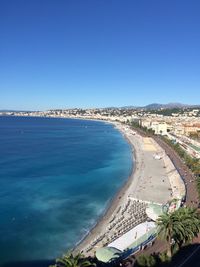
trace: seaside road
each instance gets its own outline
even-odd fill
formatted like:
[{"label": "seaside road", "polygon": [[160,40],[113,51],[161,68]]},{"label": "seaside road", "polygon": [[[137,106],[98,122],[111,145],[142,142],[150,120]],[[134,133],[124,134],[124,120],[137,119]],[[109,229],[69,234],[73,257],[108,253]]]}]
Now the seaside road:
[{"label": "seaside road", "polygon": [[158,137],[153,137],[156,142],[163,148],[168,155],[171,160],[179,172],[181,176],[184,181],[186,188],[186,205],[189,206],[197,207],[199,202],[198,198],[198,194],[196,188],[195,178],[191,171],[188,168],[183,161],[173,149],[160,138]]},{"label": "seaside road", "polygon": [[[111,233],[111,231],[107,229],[113,217],[113,214],[116,214],[118,209],[126,205],[129,197],[131,196],[138,199],[161,204],[165,204],[171,198],[171,194],[170,185],[166,170],[164,167],[164,160],[157,160],[153,157],[156,151],[160,153],[161,149],[155,146],[154,142],[149,145],[149,140],[145,143],[143,139],[140,135],[133,135],[132,131],[128,131],[123,128],[123,126],[119,126],[121,131],[129,141],[132,146],[133,151],[135,155],[134,170],[129,179],[125,185],[114,199],[111,205],[105,214],[100,220],[94,228],[89,232],[87,236],[75,249],[81,251],[91,246],[91,245],[97,237],[105,234],[104,242]],[[103,242],[100,241],[92,250],[88,252],[91,256],[97,247],[103,246]],[[119,214],[116,216],[120,216]]]},{"label": "seaside road", "polygon": [[[199,200],[195,182],[195,180],[194,176],[187,166],[186,166],[184,162],[174,150],[159,137],[157,136],[152,136],[153,139],[162,147],[169,157],[180,174],[185,184],[186,188],[186,204],[187,206],[196,207],[198,206]],[[200,266],[200,259],[199,246],[195,251],[191,251],[187,257],[186,261],[181,259],[179,263],[176,267],[196,266]],[[160,240],[156,240],[152,247],[149,247],[139,253],[151,254],[165,251],[166,247],[165,243]],[[141,130],[139,129],[133,129],[137,132],[142,136],[147,136],[147,134]],[[193,244],[200,244],[200,234],[199,237],[195,239],[194,238]]]},{"label": "seaside road", "polygon": [[[97,247],[103,246],[103,242],[99,241],[96,246],[96,241],[97,236],[105,236],[105,241],[110,234],[110,230],[108,226],[113,219],[113,214],[117,214],[117,210],[122,207],[125,207],[130,196],[137,199],[163,204],[173,198],[171,185],[170,183],[169,174],[176,172],[176,177],[178,173],[174,166],[177,167],[177,165],[170,162],[169,166],[165,166],[168,161],[164,160],[164,159],[169,157],[164,153],[163,147],[158,144],[152,139],[144,139],[144,137],[138,134],[133,134],[133,132],[125,127],[121,125],[118,128],[129,141],[132,146],[133,151],[135,155],[134,170],[126,184],[119,192],[112,202],[108,210],[94,228],[89,232],[87,236],[75,249],[81,251],[91,246],[91,244],[95,243],[92,248],[87,254],[93,255]],[[156,241],[158,252],[162,247],[160,241]],[[160,155],[165,155],[156,160],[155,154]],[[155,251],[155,247],[153,245],[152,249]]]},{"label": "seaside road", "polygon": [[134,128],[134,131],[144,137],[150,136],[159,144],[161,148],[163,148],[166,153],[169,157],[180,174],[185,184],[186,188],[186,205],[189,206],[194,207],[198,207],[199,201],[198,193],[196,187],[196,183],[195,178],[191,171],[189,169],[184,162],[174,150],[172,147],[171,147],[163,140],[158,136],[146,134],[142,129]]}]

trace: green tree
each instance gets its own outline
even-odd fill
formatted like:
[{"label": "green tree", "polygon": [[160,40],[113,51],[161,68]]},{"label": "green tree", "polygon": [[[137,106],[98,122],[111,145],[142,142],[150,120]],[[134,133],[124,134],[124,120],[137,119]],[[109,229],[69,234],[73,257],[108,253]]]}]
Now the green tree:
[{"label": "green tree", "polygon": [[174,222],[172,215],[173,214],[168,214],[166,213],[162,215],[157,219],[158,231],[158,235],[161,239],[166,241],[168,246],[167,253],[168,256],[171,257],[171,252],[172,254],[171,247],[172,242],[174,227],[175,227]]},{"label": "green tree", "polygon": [[137,259],[137,264],[142,267],[152,267],[156,265],[156,259],[151,255],[145,255],[144,254],[140,255]]},{"label": "green tree", "polygon": [[200,231],[200,218],[199,214],[196,209],[185,207],[187,208],[181,208],[172,213],[167,213],[163,214],[159,217],[157,221],[158,231],[158,236],[162,239],[166,241],[168,246],[167,253],[167,254],[170,258],[172,254],[172,247],[175,245],[179,245],[179,249],[183,244],[191,242],[195,236],[197,236]]},{"label": "green tree", "polygon": [[84,267],[95,266],[95,264],[91,262],[87,259],[85,258],[83,254],[79,253],[76,255],[71,254],[73,253],[68,253],[61,258],[56,259],[56,264],[48,267]]},{"label": "green tree", "polygon": [[159,254],[159,259],[161,263],[165,263],[170,261],[171,260],[168,256],[166,252],[163,252]]},{"label": "green tree", "polygon": [[[195,236],[196,237],[197,237],[199,232],[200,232],[200,218],[199,214],[196,209],[188,207],[184,208],[181,208],[177,211],[175,212],[179,218],[179,219],[183,226],[184,230],[184,236],[183,240],[179,240],[178,238],[177,243],[181,246],[182,244],[191,242]],[[179,241],[181,242],[178,243],[178,241]]]}]

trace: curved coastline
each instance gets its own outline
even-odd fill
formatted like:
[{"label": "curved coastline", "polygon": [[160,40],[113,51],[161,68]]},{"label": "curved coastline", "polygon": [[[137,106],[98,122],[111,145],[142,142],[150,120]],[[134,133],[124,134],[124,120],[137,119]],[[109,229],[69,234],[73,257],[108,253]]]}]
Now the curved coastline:
[{"label": "curved coastline", "polygon": [[[121,132],[123,136],[128,142],[131,145],[132,151],[133,166],[131,174],[125,183],[116,195],[104,215],[99,220],[96,225],[78,245],[74,250],[76,252],[80,251],[87,255],[93,255],[97,247],[104,246],[105,242],[99,241],[98,246],[91,245],[98,236],[105,236],[109,235],[109,231],[108,227],[112,220],[113,216],[117,214],[119,209],[127,204],[128,199],[135,199],[147,203],[155,203],[159,205],[163,205],[174,198],[180,198],[184,193],[184,185],[177,170],[163,149],[151,138],[145,138],[129,129],[125,126],[119,123],[111,123]],[[155,155],[159,155],[159,160],[155,159]],[[175,185],[172,178],[173,176],[175,179]],[[160,195],[156,193],[160,191]]]},{"label": "curved coastline", "polygon": [[122,203],[120,203],[124,201],[121,201],[124,196],[132,183],[133,182],[136,170],[138,168],[137,163],[137,156],[136,149],[131,141],[123,130],[123,128],[119,126],[121,125],[120,124],[102,120],[102,122],[106,123],[111,124],[120,132],[123,138],[127,141],[130,146],[132,158],[132,168],[129,176],[118,191],[116,193],[112,199],[109,202],[102,215],[100,215],[96,222],[88,232],[81,239],[75,246],[73,249],[73,252],[78,253],[76,252],[84,251],[84,249],[91,241],[91,240],[95,238],[95,236],[102,232],[105,229],[108,222],[111,218],[113,214],[119,207]]},{"label": "curved coastline", "polygon": [[[114,195],[108,202],[101,215],[100,215],[96,218],[95,222],[92,227],[88,228],[88,231],[82,237],[75,245],[72,249],[76,251],[77,250],[83,250],[78,248],[81,246],[81,248],[83,244],[88,241],[88,236],[90,239],[91,235],[95,236],[99,230],[100,229],[105,226],[105,222],[103,221],[110,219],[114,210],[119,206],[119,202],[122,197],[123,197],[130,185],[132,181],[136,166],[135,161],[136,155],[135,150],[132,145],[131,143],[123,131],[119,126],[119,124],[113,123],[109,121],[101,120],[90,119],[78,118],[66,118],[55,116],[57,117],[55,117],[49,116],[44,118],[62,119],[66,120],[72,119],[72,120],[76,119],[82,121],[94,121],[99,122],[103,124],[109,124],[116,129],[116,131],[120,132],[121,136],[121,138],[124,138],[129,144],[130,148],[130,152],[132,157],[131,161],[132,161],[130,172],[128,177],[123,177],[126,179]],[[38,116],[13,116],[16,117],[38,118]]]},{"label": "curved coastline", "polygon": [[[156,141],[150,138],[144,138],[139,134],[134,132],[125,125],[117,122],[113,122],[102,120],[75,118],[81,120],[88,120],[99,121],[107,124],[111,124],[119,131],[129,144],[132,152],[132,169],[129,176],[122,185],[121,187],[111,200],[107,204],[102,214],[97,218],[96,222],[74,247],[72,251],[74,252],[83,251],[86,256],[93,255],[97,247],[105,245],[102,242],[88,251],[87,250],[88,247],[97,236],[103,233],[109,234],[108,227],[111,220],[114,214],[118,213],[119,208],[125,205],[130,196],[131,199],[137,199],[148,203],[152,202],[160,204],[164,204],[175,196],[175,194],[180,192],[173,191],[173,185],[170,178],[169,173],[171,173],[173,177],[176,175],[176,181],[177,191],[182,187],[182,191],[184,191],[183,185],[182,185],[183,181],[179,182],[180,175],[168,156]],[[162,158],[159,161],[154,158],[157,153]],[[51,116],[47,118],[60,118]],[[69,119],[71,118],[66,118],[60,117],[63,119]],[[160,191],[160,195],[156,193]]]},{"label": "curved coastline", "polygon": [[[35,194],[34,203],[31,197],[30,208],[31,209],[38,214],[41,212],[39,219],[44,215],[51,216],[51,212],[47,212],[48,208],[55,214],[54,218],[58,218],[61,223],[57,225],[57,219],[52,220],[51,227],[46,227],[43,232],[50,238],[55,236],[58,237],[61,230],[62,238],[58,238],[60,246],[55,247],[55,242],[53,242],[53,246],[49,241],[48,251],[43,250],[46,254],[45,258],[52,257],[58,257],[67,250],[73,247],[78,240],[85,235],[85,234],[97,220],[99,221],[101,214],[105,215],[106,211],[113,201],[113,197],[126,181],[132,170],[131,157],[131,152],[130,147],[118,131],[111,125],[106,122],[98,121],[98,123],[92,122],[85,122],[81,119],[77,122],[72,122],[76,125],[80,125],[82,131],[83,128],[84,135],[80,134],[77,137],[82,143],[81,136],[88,137],[89,143],[85,142],[86,146],[79,153],[79,158],[87,158],[83,165],[87,167],[87,160],[93,162],[95,158],[91,157],[91,155],[100,155],[104,160],[103,165],[100,161],[93,165],[91,174],[83,168],[85,177],[88,177],[89,182],[87,185],[87,180],[82,178],[81,182],[75,183],[73,188],[78,196],[77,198],[70,200],[70,194],[68,194],[67,187],[63,189],[62,184],[62,178],[68,184],[64,174],[59,181],[56,177],[56,184],[60,184],[61,188],[54,194],[54,189],[52,191],[47,189],[48,179],[41,182],[46,186],[41,187],[42,194],[38,195]],[[34,135],[38,131],[37,127],[32,127],[32,124],[27,125],[27,120],[18,116],[21,119],[16,122],[18,126],[17,135],[21,140],[27,140],[30,144],[30,140],[24,135],[27,133],[31,139],[33,135],[34,140],[38,140],[37,144],[41,143],[46,144],[46,140],[48,140],[47,144],[53,139],[49,138],[46,138],[46,131],[49,137],[55,137],[54,130],[58,131],[60,145],[55,150],[49,149],[54,153],[60,155],[63,150],[70,155],[63,144],[67,139],[70,144],[71,140],[67,134],[63,134],[60,124],[68,129],[68,119],[64,118],[61,122],[55,122],[55,127],[51,127],[54,123],[51,118],[47,118],[47,122],[37,117],[33,121],[37,125],[50,124],[50,128],[45,128],[45,131],[41,130],[42,134]],[[38,240],[36,230],[32,239],[31,237],[30,247],[36,247],[34,256],[36,259],[42,257],[40,256],[42,248],[38,253],[36,243],[39,239],[41,244],[43,238],[42,234]],[[67,169],[62,170],[60,166],[67,166],[66,161],[62,161],[55,173],[48,169],[48,173],[53,177],[59,176],[59,171],[65,174]],[[85,210],[87,212],[85,218],[83,215],[83,221],[78,223],[79,227],[76,227],[76,217],[78,222],[83,213],[78,214],[80,209],[85,202],[87,206]],[[48,161],[48,165],[52,161],[45,157],[45,162],[37,160],[42,165],[42,170],[46,165],[44,164]],[[109,154],[102,153],[98,154],[102,143],[105,143],[106,149],[102,150]],[[65,207],[73,208],[71,214],[75,217],[71,216],[67,217],[67,211]],[[94,151],[95,149],[97,151],[93,154],[93,150],[88,149],[88,145],[95,143]],[[102,182],[100,181],[100,187],[99,187],[96,179],[100,179],[98,174],[102,173]],[[29,259],[24,248],[23,255],[23,260]],[[27,222],[26,216],[28,213],[28,206],[24,213],[25,222]],[[94,192],[92,193],[88,192],[88,184],[93,184],[90,190]],[[27,130],[29,125],[34,129],[33,133]],[[54,178],[51,180],[53,185],[50,189],[55,188]],[[27,232],[33,226],[27,224]],[[13,125],[13,121],[17,118],[11,118],[10,124]],[[90,157],[86,157],[86,150],[90,153]],[[18,261],[18,255],[13,252],[13,259],[16,254],[16,258]],[[40,178],[40,168],[36,175]],[[37,154],[35,158],[40,159],[40,154]],[[43,151],[41,147],[37,145],[39,151]],[[22,210],[23,205],[16,205]],[[31,167],[34,162],[30,158]],[[70,135],[74,132],[73,127],[72,127]],[[85,127],[84,125],[90,125],[94,127]],[[17,225],[18,221],[17,220],[13,223]],[[26,233],[25,226],[22,230]],[[15,139],[15,131],[12,131]],[[59,121],[59,118],[55,118],[54,120]],[[27,153],[32,150],[26,149]],[[32,224],[34,220],[29,219]],[[74,157],[76,157],[76,150],[75,150]],[[74,169],[77,169],[77,162]],[[41,181],[38,179],[35,184]],[[12,211],[11,218],[14,218]],[[26,117],[32,121],[31,117]],[[79,128],[76,128],[78,132],[80,132]],[[73,173],[68,174],[73,177]],[[78,207],[74,206],[77,202]],[[86,181],[86,187],[83,187]],[[107,189],[108,181],[109,185],[108,190]],[[97,139],[99,144],[96,145]],[[108,162],[106,160],[108,154]],[[63,209],[65,213],[61,213]],[[105,187],[107,191],[104,192]],[[103,197],[105,193],[106,198]],[[91,176],[91,183],[90,180],[90,174]],[[25,124],[25,130],[23,128]],[[47,191],[47,197],[45,194]],[[82,204],[82,198],[84,202]],[[106,199],[103,202],[102,199]],[[26,203],[30,203],[27,200]],[[51,248],[52,252],[49,252]],[[49,253],[50,256],[46,255]],[[18,166],[20,169],[20,164]],[[97,169],[98,171],[93,171]]]}]

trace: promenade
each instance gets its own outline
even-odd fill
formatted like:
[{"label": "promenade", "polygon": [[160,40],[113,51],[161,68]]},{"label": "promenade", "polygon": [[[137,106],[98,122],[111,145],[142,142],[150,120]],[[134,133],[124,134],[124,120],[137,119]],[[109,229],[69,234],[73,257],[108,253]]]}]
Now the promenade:
[{"label": "promenade", "polygon": [[[196,187],[195,178],[191,171],[189,169],[185,164],[184,162],[174,150],[158,136],[151,136],[160,147],[164,150],[179,173],[184,182],[186,190],[186,196],[185,203],[187,206],[197,208],[199,204],[198,192],[197,191]],[[162,241],[157,239],[154,243],[153,246],[147,248],[143,251],[139,252],[138,255],[143,254],[149,255],[151,254],[158,253],[162,252],[166,250],[166,243]],[[134,129],[138,134],[144,137],[148,136],[145,132],[140,129]],[[199,237],[193,240],[193,244],[200,244],[200,234]],[[181,258],[178,263],[182,262]],[[188,252],[188,255],[190,255],[190,252]],[[191,252],[192,254],[192,249]]]},{"label": "promenade", "polygon": [[[127,127],[120,124],[115,125],[129,142],[132,148],[133,154],[133,160],[134,168],[132,173],[127,182],[114,199],[106,213],[102,217],[94,228],[89,232],[87,236],[75,249],[75,251],[81,251],[86,255],[94,255],[96,249],[103,246],[106,246],[117,238],[124,234],[131,229],[142,222],[146,221],[147,217],[145,211],[148,203],[166,204],[170,200],[176,197],[176,193],[173,189],[170,179],[170,173],[172,173],[181,181],[180,175],[179,174],[164,151],[153,139],[144,137],[139,134],[135,134],[132,130]],[[177,184],[175,188],[179,190],[179,184]],[[182,191],[183,184],[180,183]]]},{"label": "promenade", "polygon": [[186,188],[186,205],[192,207],[198,207],[199,202],[197,189],[196,188],[196,183],[195,178],[191,171],[189,169],[185,164],[184,162],[174,150],[160,138],[156,136],[154,136],[153,139],[164,149],[166,153],[169,157],[173,163],[176,168],[179,172],[185,184]]},{"label": "promenade", "polygon": [[[184,182],[186,189],[186,205],[192,207],[198,207],[199,202],[197,189],[196,188],[195,178],[191,171],[189,169],[185,164],[184,162],[174,150],[172,147],[171,147],[166,143],[158,136],[151,135],[152,139],[153,138],[166,153],[170,159],[173,163],[175,167],[178,171]],[[142,137],[148,136],[143,130],[134,128],[134,132],[135,130],[139,135],[144,136]]]}]

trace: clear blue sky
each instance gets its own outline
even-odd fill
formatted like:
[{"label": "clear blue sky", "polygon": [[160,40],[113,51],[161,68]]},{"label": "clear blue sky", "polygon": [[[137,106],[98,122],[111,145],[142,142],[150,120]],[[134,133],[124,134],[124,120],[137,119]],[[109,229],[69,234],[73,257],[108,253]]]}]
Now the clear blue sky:
[{"label": "clear blue sky", "polygon": [[200,0],[75,0],[0,0],[0,109],[41,109],[73,107],[97,107],[135,105],[143,105],[154,102],[179,102],[193,104],[200,104]]}]

